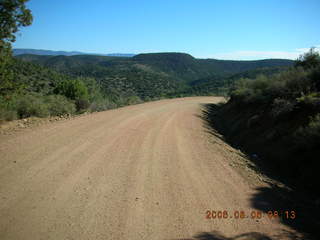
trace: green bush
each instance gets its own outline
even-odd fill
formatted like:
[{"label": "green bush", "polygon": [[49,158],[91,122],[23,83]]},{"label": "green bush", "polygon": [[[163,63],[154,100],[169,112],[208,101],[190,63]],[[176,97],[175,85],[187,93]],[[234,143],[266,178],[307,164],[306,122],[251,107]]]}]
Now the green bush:
[{"label": "green bush", "polygon": [[313,68],[319,66],[320,66],[320,54],[316,51],[314,47],[310,49],[309,52],[306,53],[300,56],[298,60],[296,62],[295,66],[298,67],[302,67],[306,69]]},{"label": "green bush", "polygon": [[235,82],[235,83],[230,92],[231,98],[237,99],[244,102],[247,102],[249,95],[250,97],[253,93],[253,90],[249,88],[250,81],[252,81],[253,80],[242,78]]},{"label": "green bush", "polygon": [[137,96],[129,96],[131,97],[127,97],[125,100],[125,105],[131,105],[135,104],[142,103],[142,100]]},{"label": "green bush", "polygon": [[319,148],[320,138],[320,113],[319,113],[313,117],[310,118],[309,124],[305,127],[301,127],[294,133],[297,143],[298,147],[303,147],[309,149],[315,148],[315,147]]},{"label": "green bush", "polygon": [[289,113],[294,109],[295,105],[295,103],[291,101],[285,99],[279,98],[275,98],[277,99],[274,99],[272,107],[271,114],[275,117],[285,114]]},{"label": "green bush", "polygon": [[84,99],[88,99],[88,90],[84,83],[80,80],[79,79],[76,79],[72,80],[67,80],[60,82],[56,88],[55,87],[54,93],[57,94],[63,95],[70,99],[75,100]]},{"label": "green bush", "polygon": [[24,118],[33,116],[40,117],[45,117],[50,115],[49,108],[48,110],[48,105],[44,102],[42,97],[41,96],[31,95],[22,95],[17,97],[16,104],[16,108],[18,115],[20,118]]},{"label": "green bush", "polygon": [[0,120],[10,121],[13,120],[18,119],[18,114],[16,108],[16,100],[15,96],[0,96]]},{"label": "green bush", "polygon": [[104,110],[116,108],[117,106],[116,104],[107,99],[106,99],[100,98],[102,99],[98,99],[90,104],[89,109],[90,112],[104,111]]},{"label": "green bush", "polygon": [[314,92],[306,95],[303,94],[301,97],[297,98],[297,101],[300,103],[314,107],[320,106],[320,93],[318,92]]},{"label": "green bush", "polygon": [[77,111],[80,111],[78,112],[85,110],[89,108],[90,104],[88,100],[86,99],[78,99],[74,101],[76,102],[75,103]]},{"label": "green bush", "polygon": [[81,111],[86,109],[90,106],[88,90],[84,82],[79,79],[76,79],[72,80],[67,80],[63,81],[55,88],[54,93],[56,94],[63,95],[68,98],[75,101],[77,111]]},{"label": "green bush", "polygon": [[2,120],[9,121],[14,120],[18,118],[17,112],[13,110],[9,110],[2,108],[0,108],[0,121]]},{"label": "green bush", "polygon": [[270,77],[266,77],[261,75],[254,79],[241,79],[235,83],[232,89],[230,94],[232,99],[237,101],[246,103],[267,104],[274,104],[274,100],[278,98],[291,100],[289,101],[293,102],[305,95],[315,92],[319,91],[320,85],[319,81],[320,73],[320,67],[306,70],[302,68],[297,68],[286,71],[279,74],[274,75]]},{"label": "green bush", "polygon": [[45,97],[45,102],[47,105],[47,107],[51,116],[54,116],[68,114],[74,114],[76,110],[75,104],[69,100],[65,97],[60,95],[51,95]]},{"label": "green bush", "polygon": [[12,95],[10,98],[6,99],[3,97],[0,98],[0,120],[12,120],[20,118],[25,118],[33,116],[40,117],[54,116],[67,114],[71,114],[75,113],[76,109],[74,101],[69,100],[65,97],[60,95],[53,95],[45,96],[34,94],[25,94],[23,95]]}]

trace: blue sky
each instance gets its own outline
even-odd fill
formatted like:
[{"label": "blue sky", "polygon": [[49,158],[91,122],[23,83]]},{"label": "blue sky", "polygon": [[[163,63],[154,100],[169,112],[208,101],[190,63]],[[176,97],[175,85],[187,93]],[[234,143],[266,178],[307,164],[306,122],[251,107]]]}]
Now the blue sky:
[{"label": "blue sky", "polygon": [[78,51],[93,53],[132,53],[155,52],[185,52],[199,58],[240,59],[287,58],[293,59],[312,46],[320,46],[320,0],[159,0],[51,0],[30,0],[27,4],[34,16],[34,21],[32,25],[21,30],[18,35],[17,41],[12,45],[16,48],[28,48],[53,50]]}]

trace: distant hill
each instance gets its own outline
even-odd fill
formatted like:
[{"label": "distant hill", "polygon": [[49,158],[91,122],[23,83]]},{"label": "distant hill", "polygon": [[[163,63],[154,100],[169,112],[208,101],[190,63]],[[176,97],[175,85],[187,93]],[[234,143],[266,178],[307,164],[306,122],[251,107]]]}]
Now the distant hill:
[{"label": "distant hill", "polygon": [[106,54],[106,56],[123,57],[132,57],[136,55],[137,54],[125,53],[112,53],[110,54]]},{"label": "distant hill", "polygon": [[49,50],[31,49],[13,49],[13,55],[17,56],[18,55],[26,54],[43,55],[54,55],[52,56],[62,55],[69,56],[76,55],[87,54],[85,53],[74,51],[70,52],[64,51],[55,51]]},{"label": "distant hill", "polygon": [[36,116],[59,115],[69,113],[80,113],[84,111],[98,111],[157,99],[201,95],[225,95],[234,88],[233,83],[237,83],[240,78],[251,78],[262,74],[269,75],[289,69],[295,61],[279,59],[272,59],[253,61],[233,61],[209,59],[198,59],[188,54],[182,53],[151,53],[149,54],[141,54],[131,57],[92,55],[78,54],[69,56],[63,55],[49,55],[23,54],[15,56],[13,60],[8,63],[8,67],[12,70],[8,83],[0,86],[0,120],[4,120]]},{"label": "distant hill", "polygon": [[56,56],[61,55],[67,56],[82,55],[100,55],[105,56],[124,57],[132,57],[136,54],[119,53],[103,54],[94,54],[81,52],[75,51],[55,51],[49,50],[31,49],[26,49],[15,48],[13,51],[14,56],[25,54],[44,55]]},{"label": "distant hill", "polygon": [[[95,55],[52,56],[45,56],[30,54],[17,56],[18,58],[45,66],[59,71],[77,73],[90,66],[95,68],[95,72],[110,70],[114,71],[118,69],[124,70],[132,67],[156,72],[168,75],[177,80],[184,82],[188,82],[212,76],[223,76],[235,74],[260,68],[281,67],[287,67],[292,65],[294,61],[282,59],[273,59],[246,61],[221,60],[209,59],[197,59],[188,54],[182,53],[150,53],[148,54],[138,54],[131,58],[123,57],[118,57]],[[87,74],[92,75],[88,71]]]},{"label": "distant hill", "polygon": [[93,55],[80,55],[66,56],[62,55],[56,56],[44,55],[24,54],[16,56],[17,58],[43,66],[74,77],[78,76],[95,78],[104,90],[104,92],[110,94],[111,90],[117,94],[132,93],[143,99],[150,97],[160,96],[164,94],[168,96],[192,95],[199,95],[226,92],[231,83],[242,77],[246,77],[255,76],[261,73],[277,72],[285,69],[293,65],[294,61],[281,59],[272,59],[249,61],[240,61],[205,59],[197,59],[188,54],[182,53],[150,53],[146,54],[139,54],[130,58],[126,57]]}]

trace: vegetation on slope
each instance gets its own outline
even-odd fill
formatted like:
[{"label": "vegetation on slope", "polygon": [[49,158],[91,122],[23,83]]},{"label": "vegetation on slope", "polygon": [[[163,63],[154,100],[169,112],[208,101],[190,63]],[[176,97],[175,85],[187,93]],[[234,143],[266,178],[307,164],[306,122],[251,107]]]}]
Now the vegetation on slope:
[{"label": "vegetation on slope", "polygon": [[191,87],[190,92],[196,95],[208,95],[212,94],[219,95],[227,95],[230,89],[237,80],[244,78],[254,78],[260,75],[270,76],[270,75],[284,71],[290,67],[284,66],[281,67],[269,67],[259,68],[238,73],[233,75],[227,74],[225,77],[221,76],[213,75],[209,77],[203,78],[190,82],[189,84]]},{"label": "vegetation on slope", "polygon": [[10,88],[0,94],[0,120],[9,120],[34,116],[42,117],[66,114],[71,114],[88,110],[94,111],[108,108],[115,107],[102,93],[94,78],[74,77],[61,74],[53,70],[48,69],[35,64],[30,63],[12,58],[10,68],[13,81]]},{"label": "vegetation on slope", "polygon": [[293,61],[289,60],[273,59],[250,61],[234,61],[207,59],[197,59],[188,54],[180,53],[150,53],[148,54],[140,54],[130,58],[99,56],[87,55],[65,56],[57,56],[21,55],[17,56],[18,58],[45,66],[64,73],[77,75],[82,74],[97,77],[106,76],[110,77],[120,71],[129,70],[133,68],[170,77],[170,79],[179,82],[188,83],[196,80],[213,76],[223,77],[260,68],[287,67],[292,65]]},{"label": "vegetation on slope", "polygon": [[268,166],[273,168],[278,175],[290,180],[291,185],[301,188],[319,196],[320,183],[318,179],[320,147],[320,55],[312,49],[297,61],[294,68],[284,72],[270,76],[261,75],[254,79],[243,79],[236,81],[230,95],[230,99],[226,104],[211,112],[211,118],[219,128],[231,142],[255,155],[258,164],[263,165],[268,161]]},{"label": "vegetation on slope", "polygon": [[[10,58],[10,64],[6,67],[11,70],[11,77],[12,89],[1,95],[1,119],[12,119],[33,116],[47,116],[88,111],[97,111],[148,101],[155,99],[197,95],[225,94],[232,82],[245,75],[256,74],[267,71],[271,72],[281,68],[255,69],[234,75],[220,73],[199,65],[198,60],[187,54],[173,53],[165,53],[163,54],[143,54],[132,58],[110,57],[88,55],[66,56],[55,56],[23,55],[18,58]],[[52,111],[51,102],[46,99],[49,95],[51,100],[54,95],[58,95],[62,105],[70,107]],[[76,97],[70,93],[70,89],[83,95]],[[18,106],[22,104],[31,111],[23,111]],[[273,65],[273,60],[269,60],[266,65]],[[29,101],[33,107],[25,105]],[[59,101],[57,100],[53,103],[57,105]],[[290,65],[290,61],[283,62]],[[203,76],[210,76],[206,78],[199,78]],[[238,60],[239,65],[243,63]],[[25,97],[28,101],[23,101]],[[35,108],[40,110],[35,112]]]},{"label": "vegetation on slope", "polygon": [[[69,56],[50,56],[28,55],[19,55],[19,59],[36,63],[74,77],[82,76],[94,78],[101,87],[103,92],[114,99],[123,96],[136,96],[143,101],[165,97],[174,97],[196,95],[226,94],[232,74],[247,71],[265,72],[267,67],[271,72],[275,69],[292,65],[293,61],[289,60],[278,60],[274,59],[255,61],[226,61],[207,59],[195,59],[191,55],[180,53],[153,53],[151,54],[140,54],[130,58],[95,56],[87,55]],[[255,67],[262,66],[261,70]],[[236,75],[233,79],[238,79]]]}]

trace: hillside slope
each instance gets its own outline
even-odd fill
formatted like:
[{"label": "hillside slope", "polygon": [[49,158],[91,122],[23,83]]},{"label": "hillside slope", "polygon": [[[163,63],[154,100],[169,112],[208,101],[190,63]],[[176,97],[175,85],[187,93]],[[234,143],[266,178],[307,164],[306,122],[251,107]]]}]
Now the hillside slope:
[{"label": "hillside slope", "polygon": [[[13,59],[8,67],[11,73],[8,87],[4,87],[0,97],[0,121],[33,116],[43,116],[76,113],[87,111],[98,111],[163,98],[168,98],[197,95],[226,95],[231,84],[243,74],[256,74],[266,72],[265,68],[256,67],[268,66],[269,71],[277,71],[277,69],[284,69],[291,65],[292,61],[284,60],[238,61],[227,61],[196,59],[190,55],[181,53],[159,53],[157,54],[141,54],[131,58],[121,57],[86,55],[62,56],[20,55]],[[246,70],[245,72],[234,73]]]},{"label": "hillside slope", "polygon": [[207,59],[197,59],[188,54],[180,53],[151,53],[149,54],[140,54],[130,58],[95,56],[86,55],[80,56],[49,56],[27,55],[21,55],[16,57],[24,60],[34,62],[54,69],[62,72],[79,73],[81,68],[86,67],[88,64],[94,68],[95,72],[108,71],[111,67],[120,71],[129,68],[133,66],[143,68],[158,73],[167,75],[178,81],[188,82],[213,75],[224,76],[227,74],[234,74],[259,68],[272,67],[293,66],[293,60],[273,59],[250,61],[234,61]]},{"label": "hillside slope", "polygon": [[212,120],[212,124],[219,129],[230,142],[254,155],[255,161],[269,172],[300,191],[306,192],[318,199],[320,195],[319,168],[318,161],[320,153],[320,55],[311,51],[303,56],[301,60],[296,62],[296,67],[276,75],[270,76],[259,76],[254,79],[243,79],[237,82],[231,92],[230,100],[224,105],[217,107],[212,106],[208,108],[208,117]]}]

